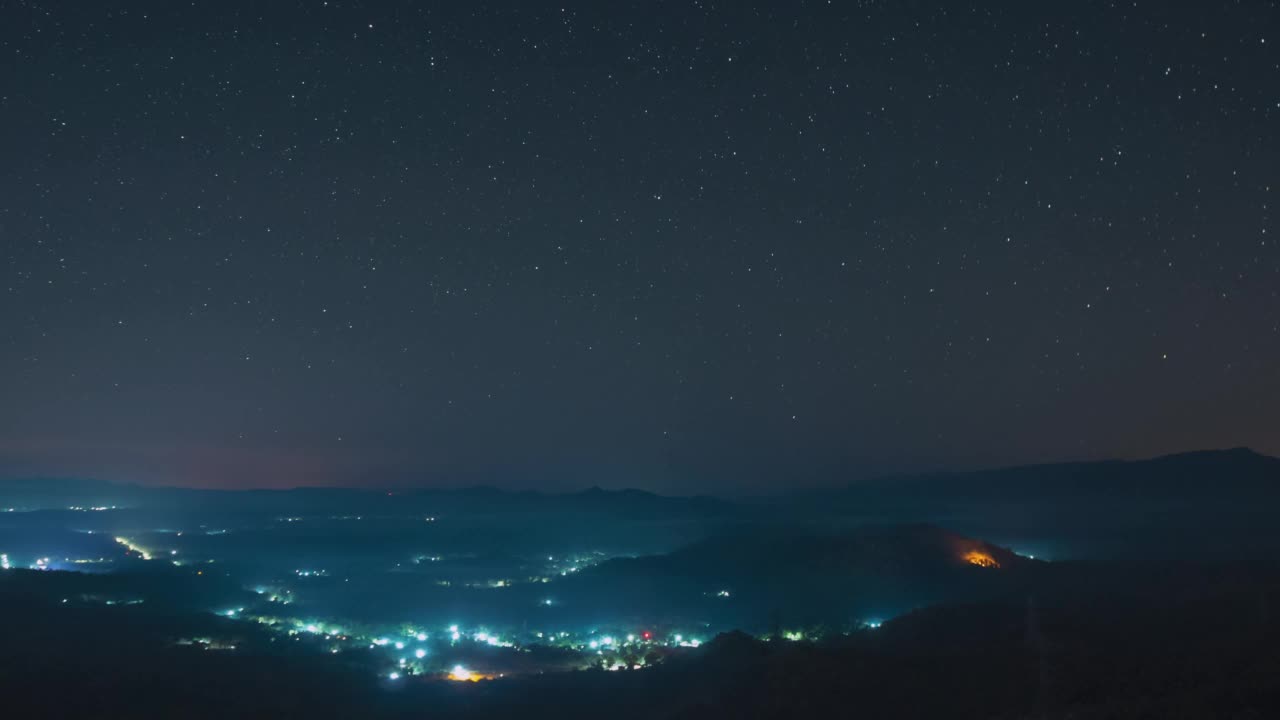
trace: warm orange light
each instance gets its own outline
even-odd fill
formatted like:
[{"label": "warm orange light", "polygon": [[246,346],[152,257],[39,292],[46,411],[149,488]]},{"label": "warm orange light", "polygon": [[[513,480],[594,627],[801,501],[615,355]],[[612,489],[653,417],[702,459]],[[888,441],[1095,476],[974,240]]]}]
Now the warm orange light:
[{"label": "warm orange light", "polygon": [[1000,564],[994,557],[987,553],[977,550],[972,550],[964,554],[963,558],[967,563],[981,567],[988,568],[999,568]]},{"label": "warm orange light", "polygon": [[447,677],[450,680],[460,682],[475,682],[493,679],[493,675],[466,670],[463,666],[459,665],[454,667]]}]

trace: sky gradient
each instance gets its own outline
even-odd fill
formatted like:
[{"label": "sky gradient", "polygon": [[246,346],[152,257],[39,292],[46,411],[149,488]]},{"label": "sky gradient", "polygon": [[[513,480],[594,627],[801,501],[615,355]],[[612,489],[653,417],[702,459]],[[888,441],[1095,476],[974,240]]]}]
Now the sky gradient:
[{"label": "sky gradient", "polygon": [[1237,444],[1280,455],[1280,256],[1275,229],[1280,89],[1276,2],[1175,3],[619,2],[597,3],[243,2],[6,2],[0,35],[0,476],[68,476],[224,488],[321,484],[565,488],[631,486],[669,492],[752,492],[837,482],[888,472],[1155,454]]}]

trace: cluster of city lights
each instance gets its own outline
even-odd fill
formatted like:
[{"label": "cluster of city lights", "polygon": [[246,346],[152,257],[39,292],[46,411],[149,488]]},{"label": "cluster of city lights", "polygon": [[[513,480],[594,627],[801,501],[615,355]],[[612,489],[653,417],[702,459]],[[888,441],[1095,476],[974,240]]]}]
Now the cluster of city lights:
[{"label": "cluster of city lights", "polygon": [[[439,664],[423,665],[434,653],[426,644],[433,635],[422,628],[402,627],[395,633],[367,636],[348,634],[336,626],[316,620],[297,620],[281,623],[277,618],[246,616],[244,607],[220,611],[226,617],[241,620],[255,620],[294,636],[311,635],[330,641],[326,651],[336,654],[344,648],[355,649],[363,643],[370,649],[379,649],[389,653],[394,665],[384,671],[384,677],[392,681],[414,676],[442,678],[462,682],[471,682],[496,678],[503,675],[484,672],[462,665],[454,665],[450,671],[430,669]],[[646,664],[642,661],[621,659],[625,649],[640,646],[699,648],[703,641],[677,633],[666,636],[665,640],[655,640],[652,632],[617,634],[591,632],[585,636],[563,631],[550,633],[539,631],[531,634],[538,642],[599,656],[599,667],[611,671],[639,669]],[[520,649],[520,645],[489,630],[481,628],[467,629],[457,624],[450,624],[438,636],[440,641],[454,647],[463,642],[494,648]]]}]

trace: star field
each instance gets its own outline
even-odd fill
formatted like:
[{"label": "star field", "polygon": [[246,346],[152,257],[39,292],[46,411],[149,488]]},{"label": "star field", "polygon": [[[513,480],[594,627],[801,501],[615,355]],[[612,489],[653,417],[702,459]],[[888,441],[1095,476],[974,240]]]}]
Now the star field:
[{"label": "star field", "polygon": [[1280,260],[1275,227],[1280,109],[1280,15],[1275,2],[1158,3],[628,2],[588,3],[198,2],[5,2],[0,11],[0,474],[81,476],[203,486],[383,485],[634,486],[665,491],[757,492],[898,471],[1111,457],[1240,444],[1280,454]]}]

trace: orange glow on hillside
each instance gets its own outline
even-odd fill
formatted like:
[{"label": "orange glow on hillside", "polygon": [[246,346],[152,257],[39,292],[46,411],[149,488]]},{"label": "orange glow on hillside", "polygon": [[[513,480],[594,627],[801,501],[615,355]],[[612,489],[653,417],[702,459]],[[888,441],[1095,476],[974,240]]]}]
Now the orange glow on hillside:
[{"label": "orange glow on hillside", "polygon": [[991,554],[977,550],[972,550],[964,554],[963,558],[967,563],[981,567],[988,568],[999,568],[1000,564]]}]

